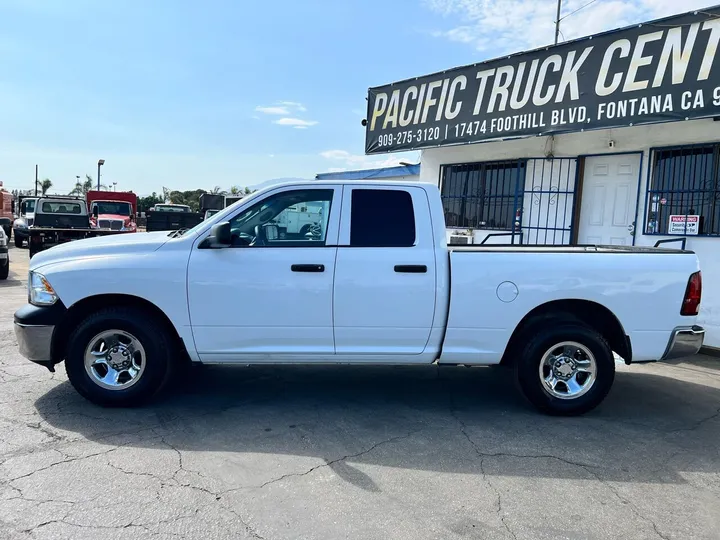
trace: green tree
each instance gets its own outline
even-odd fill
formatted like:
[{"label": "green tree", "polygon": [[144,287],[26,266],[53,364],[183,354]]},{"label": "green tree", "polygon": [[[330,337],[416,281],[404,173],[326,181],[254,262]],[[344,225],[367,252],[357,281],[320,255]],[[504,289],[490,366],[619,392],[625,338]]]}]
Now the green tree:
[{"label": "green tree", "polygon": [[164,199],[155,192],[150,195],[145,197],[138,197],[138,212],[147,212],[151,208],[157,204],[160,204],[164,202]]},{"label": "green tree", "polygon": [[52,181],[48,178],[46,178],[40,182],[39,186],[41,190],[41,195],[46,195],[49,190],[52,186]]},{"label": "green tree", "polygon": [[194,212],[199,212],[200,204],[200,195],[207,193],[205,190],[199,189],[198,190],[182,191],[170,191],[168,197],[171,203],[176,204],[182,204],[190,206],[191,210]]},{"label": "green tree", "polygon": [[[81,196],[85,196],[87,192],[96,188],[96,184],[91,175],[85,174],[85,180],[76,182],[74,189],[68,194],[72,195]],[[101,184],[100,186],[100,190],[106,190],[108,186]]]},{"label": "green tree", "polygon": [[213,194],[223,194],[225,193],[220,186],[216,186],[208,193]]},{"label": "green tree", "polygon": [[254,193],[254,192],[258,190],[252,190],[248,187],[246,186],[244,189],[244,194],[247,195]]},{"label": "green tree", "polygon": [[235,195],[239,195],[241,193],[240,188],[236,185],[232,185],[229,190],[229,194],[235,196]]}]

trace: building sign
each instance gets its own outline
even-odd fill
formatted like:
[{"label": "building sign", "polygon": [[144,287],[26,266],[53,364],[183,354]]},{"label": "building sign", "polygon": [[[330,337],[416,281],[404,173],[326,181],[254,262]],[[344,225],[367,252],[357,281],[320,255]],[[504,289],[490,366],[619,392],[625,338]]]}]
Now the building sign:
[{"label": "building sign", "polygon": [[695,235],[699,235],[699,215],[670,215],[669,217],[668,234]]},{"label": "building sign", "polygon": [[720,66],[716,56],[720,40],[720,6],[575,40],[571,42],[369,89],[366,135],[366,153],[377,153],[449,145],[487,140],[682,120],[720,115]]}]

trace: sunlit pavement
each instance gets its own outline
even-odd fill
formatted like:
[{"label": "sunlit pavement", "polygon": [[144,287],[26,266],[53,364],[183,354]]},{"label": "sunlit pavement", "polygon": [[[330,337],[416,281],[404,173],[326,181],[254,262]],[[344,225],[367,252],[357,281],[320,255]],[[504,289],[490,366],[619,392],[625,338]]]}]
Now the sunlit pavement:
[{"label": "sunlit pavement", "polygon": [[661,539],[720,538],[720,360],[699,356],[677,365],[620,366],[613,392],[599,409],[582,418],[550,418],[538,414],[518,396],[505,369],[332,367],[197,368],[182,388],[157,404],[134,410],[101,409],[83,401],[68,384],[62,364],[55,375],[20,358],[12,328],[12,313],[26,301],[27,250],[11,249],[11,278],[0,287],[0,538],[137,539],[141,538],[360,539],[592,539],[596,538]]}]

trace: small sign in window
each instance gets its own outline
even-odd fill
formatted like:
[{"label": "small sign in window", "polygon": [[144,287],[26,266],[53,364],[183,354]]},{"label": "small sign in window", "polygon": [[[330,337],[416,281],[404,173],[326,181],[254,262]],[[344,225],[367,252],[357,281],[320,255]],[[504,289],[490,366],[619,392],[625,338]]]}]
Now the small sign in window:
[{"label": "small sign in window", "polygon": [[668,234],[699,235],[699,227],[700,215],[669,215],[669,221]]}]

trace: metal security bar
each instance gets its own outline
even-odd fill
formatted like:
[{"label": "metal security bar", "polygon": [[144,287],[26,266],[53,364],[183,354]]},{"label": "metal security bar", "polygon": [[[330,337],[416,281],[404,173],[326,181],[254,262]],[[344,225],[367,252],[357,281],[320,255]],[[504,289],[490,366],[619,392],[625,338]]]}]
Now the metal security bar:
[{"label": "metal security bar", "polygon": [[524,182],[525,170],[525,160],[507,161],[444,166],[441,193],[447,227],[500,230],[512,229],[517,205],[518,184]]},{"label": "metal security bar", "polygon": [[652,175],[649,181],[646,200],[645,234],[668,235],[715,236],[720,235],[720,143],[692,145],[653,149],[652,160]]},{"label": "metal security bar", "polygon": [[528,160],[525,188],[522,198],[523,203],[520,227],[525,233],[525,243],[535,245],[568,245],[572,242],[577,174],[577,158],[547,158]]},{"label": "metal security bar", "polygon": [[441,193],[447,227],[507,232],[489,234],[479,242],[485,244],[500,237],[508,244],[570,244],[572,240],[577,162],[577,158],[544,158],[450,165],[443,167]]}]

